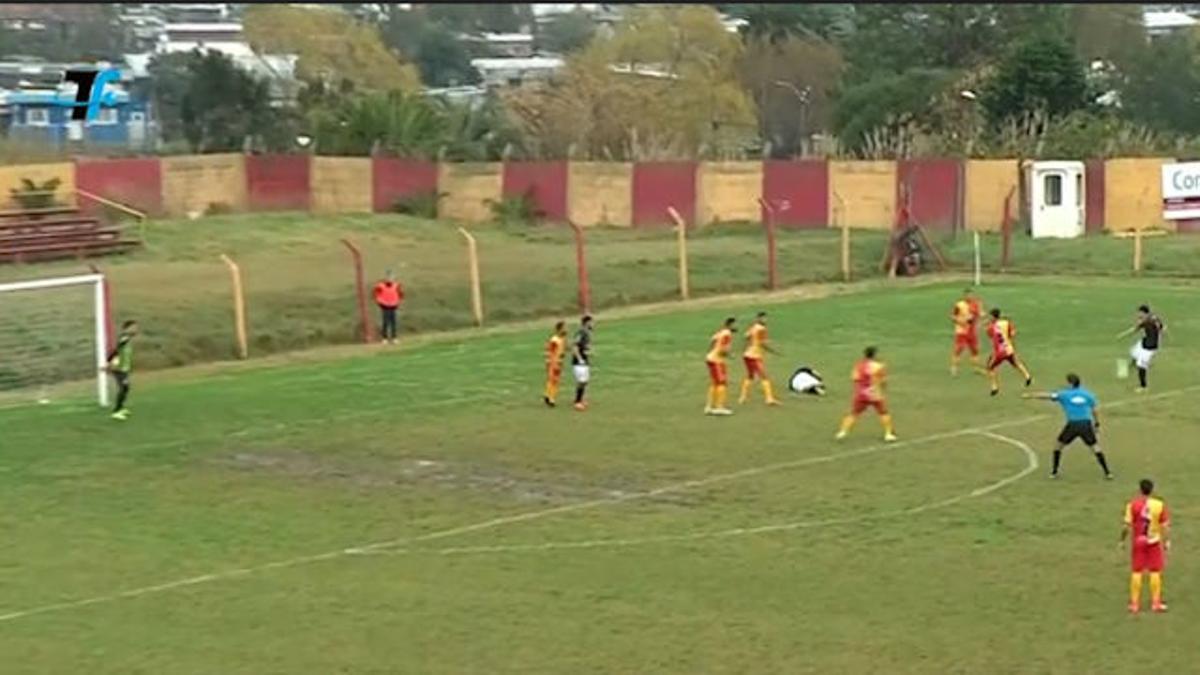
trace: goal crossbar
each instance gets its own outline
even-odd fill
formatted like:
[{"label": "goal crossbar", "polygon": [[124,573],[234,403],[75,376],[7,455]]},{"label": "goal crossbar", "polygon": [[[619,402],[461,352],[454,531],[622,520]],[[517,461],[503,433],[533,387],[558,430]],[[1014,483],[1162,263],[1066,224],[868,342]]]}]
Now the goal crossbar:
[{"label": "goal crossbar", "polygon": [[0,284],[0,294],[14,292],[32,291],[75,286],[92,286],[93,290],[94,340],[95,344],[96,378],[97,394],[100,405],[104,406],[108,405],[107,352],[108,336],[104,282],[104,274],[91,274],[13,282]]}]

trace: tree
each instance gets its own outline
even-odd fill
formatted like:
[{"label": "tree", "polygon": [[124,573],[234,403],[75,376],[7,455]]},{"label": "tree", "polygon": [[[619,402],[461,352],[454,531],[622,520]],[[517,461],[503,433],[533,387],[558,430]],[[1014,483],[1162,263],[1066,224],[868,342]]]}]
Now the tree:
[{"label": "tree", "polygon": [[1121,104],[1128,118],[1158,131],[1193,135],[1200,134],[1200,76],[1200,55],[1195,38],[1184,33],[1159,37],[1140,55],[1129,64],[1124,83],[1119,92]]},{"label": "tree", "polygon": [[505,33],[523,32],[530,29],[535,24],[531,5],[527,3],[464,3],[462,4],[436,4],[414,5],[414,9],[425,12],[430,20],[440,24],[453,31],[468,33],[490,32]]},{"label": "tree", "polygon": [[561,78],[546,88],[524,88],[505,97],[510,110],[517,116],[533,151],[543,156],[565,156],[573,146],[583,158],[652,158],[710,156],[734,153],[755,138],[754,105],[737,81],[735,66],[742,50],[739,40],[724,29],[716,12],[710,7],[694,5],[635,8],[628,13],[611,39],[594,39],[587,49],[569,58]]},{"label": "tree", "polygon": [[448,29],[427,19],[424,13],[413,11],[394,12],[381,26],[383,40],[388,47],[412,60],[419,68],[422,81],[428,86],[441,87],[475,83],[479,81],[479,73],[471,64],[470,54],[466,46]]},{"label": "tree", "polygon": [[832,95],[845,67],[840,52],[831,44],[819,38],[805,38],[789,37],[773,44],[767,35],[750,41],[738,63],[739,78],[744,88],[752,95],[758,111],[759,134],[771,143],[773,156],[782,157],[792,156],[802,149],[802,139],[808,138],[813,132],[827,129],[832,111]]},{"label": "tree", "polygon": [[833,126],[843,146],[852,151],[862,148],[871,133],[880,130],[895,133],[914,125],[927,130],[937,130],[940,126],[931,114],[942,95],[956,80],[957,72],[943,69],[913,69],[900,74],[881,74],[871,81],[848,88],[838,100],[833,115]]},{"label": "tree", "polygon": [[351,81],[357,89],[383,91],[413,91],[421,87],[417,68],[402,61],[385,47],[376,26],[357,21],[348,13],[306,9],[282,5],[256,5],[246,8],[244,23],[246,34],[254,48],[269,52],[298,54],[297,72],[300,78],[309,81],[320,79],[336,82],[342,80]]},{"label": "tree", "polygon": [[1088,105],[1088,89],[1083,66],[1067,41],[1058,36],[1042,35],[1020,42],[999,62],[995,73],[985,85],[980,101],[989,121],[995,126],[1007,119],[1015,118],[1035,109],[1042,109],[1052,117],[1065,115]]},{"label": "tree", "polygon": [[1136,5],[1114,4],[1079,4],[1070,6],[1068,23],[1076,53],[1084,64],[1088,64],[1095,60],[1110,62],[1122,69],[1145,52],[1147,44],[1141,8]]},{"label": "tree", "polygon": [[319,101],[309,100],[309,122],[319,153],[338,155],[367,155],[376,147],[395,155],[408,157],[435,158],[439,150],[447,141],[447,124],[444,116],[430,101],[419,95],[396,92],[384,93],[373,92],[358,95],[350,94],[322,97]]},{"label": "tree", "polygon": [[852,10],[836,5],[802,4],[775,4],[747,3],[728,5],[727,10],[730,15],[747,21],[741,32],[747,41],[763,39],[776,44],[791,37],[832,39],[841,36],[852,20]]},{"label": "tree", "polygon": [[218,52],[192,52],[154,57],[149,66],[154,82],[153,95],[167,138],[184,138],[195,152],[240,150],[247,136],[276,136],[280,127],[278,118],[271,107],[268,86],[236,66],[230,58]]},{"label": "tree", "polygon": [[553,53],[568,54],[578,51],[586,47],[593,37],[596,29],[593,21],[587,13],[577,10],[571,12],[554,15],[538,30],[537,41],[539,48]]}]

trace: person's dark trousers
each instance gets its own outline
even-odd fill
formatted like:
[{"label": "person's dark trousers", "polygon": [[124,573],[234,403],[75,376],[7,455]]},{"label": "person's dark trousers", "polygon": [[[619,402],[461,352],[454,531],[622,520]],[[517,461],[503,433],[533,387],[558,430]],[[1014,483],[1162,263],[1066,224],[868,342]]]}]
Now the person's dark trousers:
[{"label": "person's dark trousers", "polygon": [[381,339],[386,340],[396,340],[397,332],[397,308],[380,306],[382,318]]},{"label": "person's dark trousers", "polygon": [[128,373],[118,371],[113,373],[114,378],[118,386],[116,401],[113,412],[119,412],[124,409],[125,405],[130,389],[130,378]]}]

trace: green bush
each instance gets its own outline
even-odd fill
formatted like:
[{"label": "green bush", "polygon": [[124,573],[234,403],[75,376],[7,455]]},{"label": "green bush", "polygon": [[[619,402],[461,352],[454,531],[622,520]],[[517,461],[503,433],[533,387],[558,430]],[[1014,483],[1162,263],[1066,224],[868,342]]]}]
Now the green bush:
[{"label": "green bush", "polygon": [[53,178],[40,185],[29,178],[21,178],[21,188],[11,188],[10,192],[13,198],[23,209],[32,210],[51,208],[57,204],[55,193],[62,181],[58,178]]},{"label": "green bush", "polygon": [[402,197],[394,201],[391,210],[396,213],[422,218],[431,219],[437,219],[438,207],[441,199],[445,197],[446,193],[431,191],[413,194]]},{"label": "green bush", "polygon": [[494,221],[500,224],[534,225],[546,215],[537,206],[532,196],[532,191],[528,191],[519,196],[511,197],[504,197],[499,200],[488,200],[488,205],[491,210]]}]

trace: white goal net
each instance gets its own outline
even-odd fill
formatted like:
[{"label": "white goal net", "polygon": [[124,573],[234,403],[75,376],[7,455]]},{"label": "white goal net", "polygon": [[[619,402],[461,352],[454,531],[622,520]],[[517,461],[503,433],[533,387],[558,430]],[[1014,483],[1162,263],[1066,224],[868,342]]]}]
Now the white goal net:
[{"label": "white goal net", "polygon": [[104,277],[98,274],[41,279],[0,284],[0,401],[47,400],[58,384],[93,380],[100,405],[108,404],[107,377],[102,370],[106,363],[108,340]]}]

